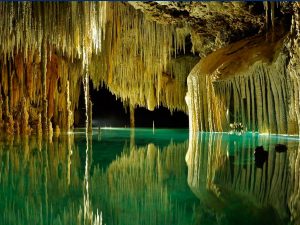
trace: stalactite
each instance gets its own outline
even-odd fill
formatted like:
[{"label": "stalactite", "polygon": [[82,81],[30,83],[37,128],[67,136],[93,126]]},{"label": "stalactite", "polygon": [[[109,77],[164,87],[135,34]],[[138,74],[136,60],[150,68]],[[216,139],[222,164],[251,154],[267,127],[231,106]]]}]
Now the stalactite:
[{"label": "stalactite", "polygon": [[8,118],[6,124],[6,133],[9,135],[13,135],[14,133],[14,129],[15,131],[14,126],[15,123],[13,117],[10,113],[8,116]]},{"label": "stalactite", "polygon": [[[136,106],[147,107],[152,110],[162,105],[172,110],[188,111],[183,98],[186,92],[186,77],[198,58],[190,56],[184,57],[179,56],[186,53],[186,41],[191,31],[190,27],[184,23],[168,25],[161,24],[147,20],[143,13],[136,10],[127,3],[89,2],[60,4],[53,2],[29,2],[19,3],[7,2],[0,4],[0,10],[4,19],[0,21],[0,27],[2,31],[0,35],[0,43],[7,43],[0,47],[1,83],[2,99],[8,98],[9,110],[15,120],[19,119],[14,117],[20,109],[20,103],[24,97],[28,105],[29,123],[32,128],[37,127],[39,112],[42,116],[43,129],[46,133],[49,119],[51,120],[53,127],[59,126],[62,131],[66,131],[73,125],[73,112],[78,106],[81,82],[86,72],[96,88],[105,86],[124,102],[131,102]],[[67,94],[67,83],[69,79],[69,94]]]},{"label": "stalactite", "polygon": [[275,2],[271,1],[273,2],[270,2],[271,6],[271,16],[272,30],[274,30],[275,26]]},{"label": "stalactite", "polygon": [[[100,56],[92,58],[89,69],[91,78],[95,82],[96,86],[102,84],[102,82],[106,83],[110,91],[112,92],[124,102],[129,100],[136,105],[146,107],[151,110],[162,104],[171,110],[178,109],[185,109],[184,99],[183,94],[186,90],[184,85],[185,81],[185,77],[181,80],[179,73],[171,72],[174,67],[170,61],[172,56],[177,50],[181,49],[183,44],[178,47],[175,43],[183,43],[188,34],[187,29],[177,29],[173,26],[167,26],[154,23],[145,19],[143,14],[127,6],[119,4],[113,4],[110,9],[107,18],[112,21],[112,25],[106,28],[106,38],[103,42],[103,54],[108,57]],[[104,68],[103,78],[94,78],[95,73],[99,67],[94,68],[93,60],[100,61]],[[177,97],[172,88],[175,82],[181,83],[179,90],[182,94]],[[181,64],[182,66],[191,67],[192,62],[186,61],[186,64]],[[174,82],[166,82],[171,79],[175,74]],[[171,74],[169,79],[166,74]],[[107,63],[101,62],[103,60],[107,61]],[[113,40],[107,43],[106,40]],[[182,76],[186,76],[188,71]],[[133,15],[130,17],[125,15]]]},{"label": "stalactite", "polygon": [[268,1],[264,1],[263,4],[264,4],[265,16],[265,22],[266,30],[268,30],[269,26],[269,5]]},{"label": "stalactite", "polygon": [[[1,3],[0,10],[7,19],[0,22],[0,27],[3,27],[3,32],[0,36],[1,42],[8,44],[4,47],[1,47],[1,80],[4,96],[9,98],[10,111],[13,115],[19,110],[18,106],[24,97],[30,103],[29,108],[34,107],[35,109],[30,109],[29,118],[30,122],[35,126],[38,119],[31,112],[36,111],[42,111],[42,119],[44,130],[47,130],[47,121],[53,117],[54,125],[58,124],[65,130],[67,126],[66,124],[67,113],[66,111],[67,101],[58,102],[65,92],[63,81],[57,87],[57,81],[63,80],[66,74],[70,73],[72,80],[70,97],[72,111],[76,106],[79,98],[80,86],[78,86],[78,81],[82,73],[78,68],[79,60],[82,61],[83,50],[85,54],[90,60],[92,52],[101,53],[101,41],[104,40],[106,19],[106,2],[75,4],[71,3],[67,4],[45,3]],[[79,15],[82,11],[85,15],[82,17],[86,21],[78,21]],[[86,34],[86,38],[82,38],[82,34]],[[26,86],[28,91],[24,91]]]},{"label": "stalactite", "polygon": [[[299,109],[300,107],[299,103],[300,95],[299,88],[300,80],[299,78],[300,72],[297,65],[299,62],[300,54],[299,47],[300,31],[299,27],[300,21],[299,14],[300,16],[299,7],[299,3],[294,2],[294,16],[292,20],[292,23],[290,33],[291,33],[290,38],[288,44],[287,44],[290,56],[290,60],[288,65],[287,66],[287,70],[291,77],[289,89],[292,93],[290,94],[292,98],[291,102],[291,106],[292,106],[289,112],[289,116],[291,117],[293,122],[298,125],[297,128],[296,133],[297,131],[299,136],[300,134],[300,113]],[[291,130],[295,130],[293,126]]]},{"label": "stalactite", "polygon": [[191,72],[189,76],[187,81],[188,85],[187,101],[187,105],[189,109],[190,124],[190,128],[192,132],[201,131],[218,131],[222,130],[222,122],[226,120],[226,109],[223,103],[219,102],[215,94],[215,90],[212,84],[212,80],[210,76],[205,76],[199,77],[195,74],[198,68],[197,65]]},{"label": "stalactite", "polygon": [[[188,80],[187,104],[189,109],[191,131],[230,131],[230,123],[241,123],[245,129],[264,133],[297,134],[300,130],[298,119],[294,118],[297,114],[298,110],[294,105],[294,100],[299,94],[294,91],[298,88],[291,88],[296,82],[291,81],[292,75],[286,71],[287,56],[284,49],[286,37],[283,33],[276,36],[272,34],[268,36],[269,46],[265,45],[263,50],[259,50],[257,46],[262,46],[266,41],[261,35],[248,40],[238,42],[228,47],[215,52],[200,61],[193,69],[189,75]],[[236,51],[233,55],[231,52],[247,43],[249,45],[253,40],[257,45],[253,48],[248,48],[247,52],[244,50]],[[246,58],[240,65],[235,63],[235,57]],[[258,50],[262,54],[257,54]]]}]

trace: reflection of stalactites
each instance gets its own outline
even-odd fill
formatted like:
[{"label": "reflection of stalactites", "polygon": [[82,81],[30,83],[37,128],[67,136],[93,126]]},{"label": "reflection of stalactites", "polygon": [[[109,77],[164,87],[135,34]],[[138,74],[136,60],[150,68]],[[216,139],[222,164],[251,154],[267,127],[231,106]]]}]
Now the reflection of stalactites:
[{"label": "reflection of stalactites", "polygon": [[2,109],[3,105],[3,101],[1,93],[1,85],[0,88],[0,130],[3,126],[3,111]]},{"label": "reflection of stalactites", "polygon": [[43,181],[42,181],[44,185],[43,190],[44,188],[44,201],[43,205],[45,206],[45,212],[43,212],[46,218],[49,218],[49,212],[48,195],[48,176],[49,168],[48,155],[49,145],[46,141],[42,152],[43,156],[43,161],[42,163],[44,168],[43,169],[42,177]]},{"label": "reflection of stalactites", "polygon": [[[135,145],[128,153],[126,146],[120,157],[119,157],[111,163],[106,171],[96,169],[91,178],[94,190],[91,194],[93,197],[101,202],[107,202],[107,206],[106,215],[110,218],[114,218],[114,224],[131,224],[133,217],[138,219],[133,223],[138,224],[190,224],[185,220],[189,217],[185,214],[186,212],[181,205],[172,200],[171,196],[168,190],[169,186],[184,190],[186,189],[185,174],[185,163],[184,158],[187,147],[187,142],[175,144],[171,142],[167,147],[160,149],[152,143],[146,146],[137,148]],[[109,181],[104,183],[100,188],[96,187],[99,180]],[[121,208],[124,213],[119,213]],[[153,217],[153,212],[156,212],[155,217]],[[99,195],[99,191],[103,193]]]},{"label": "reflection of stalactites", "polygon": [[71,168],[72,152],[73,154],[72,148],[74,140],[74,135],[72,134],[68,134],[67,138],[68,138],[67,144],[68,148],[67,159],[67,182],[68,186],[70,185],[71,181]]},{"label": "reflection of stalactites", "polygon": [[92,220],[92,218],[90,212],[90,207],[89,190],[89,172],[90,174],[89,165],[89,161],[90,143],[90,138],[87,129],[88,131],[88,127],[86,127],[86,149],[85,169],[83,187],[83,212],[84,224],[90,224]]},{"label": "reflection of stalactites", "polygon": [[130,149],[134,149],[135,143],[135,129],[130,129]]},{"label": "reflection of stalactites", "polygon": [[30,148],[31,146],[29,144],[29,139],[27,135],[25,135],[22,140],[23,140],[24,144],[23,143],[24,147],[24,158],[27,163],[29,161],[30,153]]},{"label": "reflection of stalactites", "polygon": [[[80,161],[78,151],[74,151],[71,167],[71,181],[70,186],[66,185],[65,175],[67,171],[67,151],[62,151],[62,149],[67,149],[66,143],[66,139],[62,138],[60,140],[54,139],[52,144],[47,143],[47,141],[43,142],[42,151],[37,151],[38,146],[35,138],[25,135],[13,140],[7,145],[0,145],[0,162],[2,166],[0,170],[0,188],[1,186],[0,198],[3,199],[2,212],[0,216],[1,223],[6,224],[28,224],[29,221],[40,224],[51,224],[63,221],[66,224],[76,224],[76,218],[78,210],[78,205],[74,204],[74,198],[69,198],[70,195],[75,196],[80,196],[81,189],[79,173]],[[31,193],[40,193],[38,198]],[[53,205],[56,205],[56,210],[53,210]]]},{"label": "reflection of stalactites", "polygon": [[222,134],[213,134],[201,133],[200,135],[196,134],[190,135],[189,142],[189,146],[188,151],[186,156],[186,160],[188,167],[188,183],[191,188],[196,195],[196,196],[201,197],[201,192],[207,189],[212,191],[219,197],[219,191],[217,187],[214,183],[215,173],[217,169],[224,163],[226,156],[224,152],[224,146],[226,150],[226,146],[222,142]]},{"label": "reflection of stalactites", "polygon": [[[98,213],[98,208],[96,212],[97,213],[94,213],[92,207],[90,199],[90,189],[89,185],[90,181],[90,173],[92,162],[92,135],[86,131],[86,150],[85,169],[83,185],[83,218],[84,224],[102,225],[102,212]],[[80,211],[79,214],[80,216]]]},{"label": "reflection of stalactites", "polygon": [[[215,196],[224,200],[229,196],[225,194],[229,192],[235,195],[246,197],[258,207],[271,207],[275,209],[280,218],[283,220],[288,219],[289,213],[285,203],[289,202],[290,211],[296,212],[298,208],[298,198],[299,176],[296,172],[299,166],[299,157],[295,155],[289,157],[287,152],[278,152],[274,151],[274,145],[278,140],[271,139],[267,136],[252,137],[250,140],[247,136],[234,137],[226,134],[206,133],[200,133],[190,137],[189,149],[186,158],[188,169],[188,184],[199,199],[207,200],[207,192],[212,192]],[[257,168],[252,160],[248,162],[253,156],[253,151],[256,145],[263,145],[265,149],[269,151],[267,161],[262,168]],[[289,186],[292,187],[296,187],[289,190]],[[288,158],[293,159],[291,162]]]},{"label": "reflection of stalactites", "polygon": [[297,151],[291,153],[289,158],[290,162],[291,169],[290,172],[290,187],[288,199],[288,205],[290,210],[291,216],[291,221],[295,224],[299,224],[300,218],[300,191],[300,146],[299,146]]}]

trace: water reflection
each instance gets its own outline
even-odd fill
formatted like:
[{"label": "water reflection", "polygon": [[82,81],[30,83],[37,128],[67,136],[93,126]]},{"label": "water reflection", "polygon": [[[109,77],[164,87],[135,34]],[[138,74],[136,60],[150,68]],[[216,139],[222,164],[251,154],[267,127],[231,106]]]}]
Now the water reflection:
[{"label": "water reflection", "polygon": [[[50,141],[35,137],[27,137],[1,140],[0,145],[0,224],[101,224],[103,219],[103,224],[152,224],[231,224],[299,224],[300,198],[300,152],[299,141],[277,136],[272,137],[246,134],[239,136],[217,133],[201,133],[186,140],[186,131],[177,131],[170,134],[169,130],[161,131],[157,129],[154,135],[152,130],[134,130],[97,131],[93,136],[81,132],[70,135],[63,135]],[[269,152],[267,160],[260,169],[255,166],[253,152],[256,146],[262,146]],[[274,152],[275,145],[279,143],[287,145],[288,152]]]},{"label": "water reflection", "polygon": [[[171,201],[170,196],[175,187],[175,191],[186,188],[185,163],[184,159],[187,143],[177,145],[171,143],[167,148],[160,150],[152,144],[145,147],[136,148],[132,148],[124,153],[113,162],[105,172],[96,169],[92,179],[92,185],[93,201],[107,204],[98,206],[105,211],[104,214],[108,216],[112,224],[190,224],[190,219],[186,216],[183,208],[178,204]],[[99,190],[105,194],[99,196]],[[102,185],[97,181],[102,180]]]},{"label": "water reflection", "polygon": [[[152,143],[144,145],[145,139],[137,139],[129,133],[118,139],[114,133],[114,144],[104,131],[91,136],[81,133],[73,135],[63,135],[59,138],[55,138],[51,141],[33,137],[29,137],[7,140],[1,140],[0,149],[0,211],[0,224],[102,224],[103,217],[103,224],[191,224],[194,204],[197,200],[189,189],[186,180],[187,169],[185,161],[185,156],[188,146],[188,141],[175,142],[169,139],[169,144],[165,146],[166,138],[163,139],[164,147],[158,147],[155,143],[159,142],[159,137]],[[120,152],[112,157],[106,155],[107,144],[110,151]],[[106,167],[99,163],[99,158],[106,158],[109,162]],[[152,139],[148,135],[146,139]]]},{"label": "water reflection", "polygon": [[[7,140],[2,140],[0,147],[0,200],[1,198],[0,208],[1,212],[0,217],[1,224],[74,224],[77,222],[77,216],[79,209],[80,199],[76,198],[72,200],[73,196],[77,196],[81,195],[81,183],[78,175],[80,164],[79,156],[77,150],[71,157],[68,150],[69,140],[65,137],[58,141],[53,142],[43,141],[34,137],[26,137]],[[64,204],[61,204],[63,200]]]},{"label": "water reflection", "polygon": [[[186,158],[188,169],[188,184],[195,194],[201,201],[201,205],[198,209],[198,220],[201,220],[201,215],[210,216],[211,219],[210,224],[285,224],[290,221],[294,224],[299,224],[299,199],[299,164],[300,150],[298,141],[288,139],[288,138],[276,136],[263,136],[248,134],[238,136],[219,133],[201,133],[198,135],[190,136],[188,152]],[[255,165],[253,152],[256,146],[262,146],[269,152],[267,160],[260,169]],[[275,152],[275,145],[279,143],[284,144],[288,147],[288,152]]]}]

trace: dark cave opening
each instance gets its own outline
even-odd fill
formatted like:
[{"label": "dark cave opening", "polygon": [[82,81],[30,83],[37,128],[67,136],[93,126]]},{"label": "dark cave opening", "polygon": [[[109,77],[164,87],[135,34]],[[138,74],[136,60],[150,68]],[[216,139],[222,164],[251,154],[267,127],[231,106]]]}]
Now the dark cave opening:
[{"label": "dark cave opening", "polygon": [[[129,108],[126,109],[120,99],[117,99],[107,88],[103,87],[98,90],[93,88],[92,83],[90,83],[90,97],[92,101],[93,105],[93,120],[92,118],[93,127],[130,127],[130,119]],[[160,106],[153,111],[149,111],[148,109],[141,107],[137,107],[135,110],[135,127],[149,128],[153,128],[153,121],[156,128],[188,128],[188,116],[184,112],[176,111],[172,113],[165,107]],[[81,87],[81,91],[78,108],[75,112],[75,127],[85,127],[85,111],[84,94],[83,87]]]}]

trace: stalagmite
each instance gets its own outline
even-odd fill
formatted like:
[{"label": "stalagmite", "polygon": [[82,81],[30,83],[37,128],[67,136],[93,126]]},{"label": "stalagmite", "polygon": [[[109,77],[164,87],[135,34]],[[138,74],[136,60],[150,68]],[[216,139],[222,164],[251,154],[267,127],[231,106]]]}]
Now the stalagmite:
[{"label": "stalagmite", "polygon": [[43,134],[42,123],[42,117],[40,113],[38,116],[37,131],[37,135],[40,139],[41,138]]},{"label": "stalagmite", "polygon": [[13,117],[10,113],[8,116],[8,118],[6,124],[6,133],[9,135],[13,135],[14,133],[14,129],[15,131],[14,127],[15,121],[14,123]]},{"label": "stalagmite", "polygon": [[55,135],[57,139],[60,135],[60,129],[58,125],[56,125],[55,130]]},{"label": "stalagmite", "polygon": [[88,105],[88,113],[89,115],[88,120],[89,118],[88,123],[88,132],[90,132],[91,134],[92,130],[92,105],[93,105],[91,100],[89,100]]},{"label": "stalagmite", "polygon": [[44,134],[48,132],[48,109],[47,90],[47,75],[46,77],[47,71],[47,44],[45,39],[43,38],[41,49],[41,63],[42,89],[42,122]]},{"label": "stalagmite", "polygon": [[89,77],[87,73],[86,71],[86,73],[83,80],[84,91],[85,103],[85,107],[86,125],[86,132],[92,132],[92,103],[90,99],[89,92]]},{"label": "stalagmite", "polygon": [[25,97],[22,101],[22,105],[21,118],[22,116],[21,122],[22,120],[21,126],[21,130],[22,134],[30,134],[31,130],[30,125],[29,127],[29,122],[28,105],[26,100]]},{"label": "stalagmite", "polygon": [[52,143],[53,133],[53,128],[51,120],[49,118],[47,125],[48,123],[48,132],[49,142]]},{"label": "stalagmite", "polygon": [[71,109],[70,93],[70,85],[68,80],[67,82],[67,87],[66,96],[67,100],[66,98],[67,104],[67,131],[69,132],[71,131],[71,127],[73,123],[73,117]]},{"label": "stalagmite", "polygon": [[133,128],[135,127],[135,116],[134,112],[135,114],[135,109],[133,105],[131,105],[129,106],[130,110],[130,127]]}]

